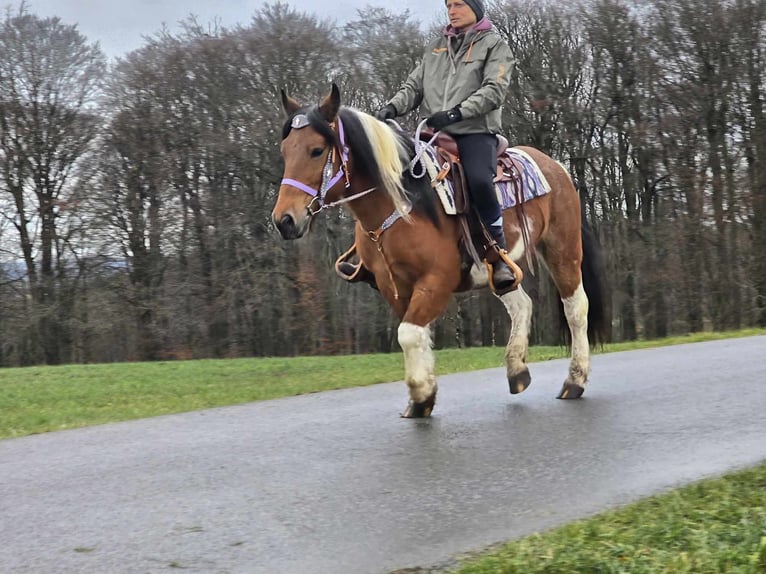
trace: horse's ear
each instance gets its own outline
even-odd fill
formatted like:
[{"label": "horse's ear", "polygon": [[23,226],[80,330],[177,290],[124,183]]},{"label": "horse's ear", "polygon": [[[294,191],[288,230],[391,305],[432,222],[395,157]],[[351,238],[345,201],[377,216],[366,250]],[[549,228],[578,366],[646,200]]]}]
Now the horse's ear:
[{"label": "horse's ear", "polygon": [[281,92],[282,105],[285,111],[288,116],[291,115],[299,110],[301,106],[297,101],[287,95],[283,88]]},{"label": "horse's ear", "polygon": [[319,108],[320,112],[327,122],[333,122],[338,113],[340,106],[340,91],[337,84],[333,83],[330,94],[322,101]]}]

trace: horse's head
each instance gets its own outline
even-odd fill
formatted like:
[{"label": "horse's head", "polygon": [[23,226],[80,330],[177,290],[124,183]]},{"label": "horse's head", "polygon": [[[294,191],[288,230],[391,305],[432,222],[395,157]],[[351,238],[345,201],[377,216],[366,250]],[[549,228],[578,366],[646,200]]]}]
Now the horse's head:
[{"label": "horse's head", "polygon": [[335,187],[343,187],[344,166],[347,160],[347,152],[338,135],[338,114],[340,107],[340,91],[334,83],[330,93],[317,107],[303,106],[282,91],[282,103],[287,116],[282,135],[281,150],[285,166],[276,203],[272,212],[272,218],[283,239],[295,239],[304,235],[308,229],[312,216],[321,209],[323,204]]}]

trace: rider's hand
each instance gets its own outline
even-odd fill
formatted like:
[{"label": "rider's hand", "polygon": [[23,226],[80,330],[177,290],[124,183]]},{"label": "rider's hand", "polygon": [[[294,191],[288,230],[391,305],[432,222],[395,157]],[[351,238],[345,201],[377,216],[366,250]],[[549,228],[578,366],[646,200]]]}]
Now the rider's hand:
[{"label": "rider's hand", "polygon": [[428,126],[436,130],[440,130],[449,125],[453,124],[462,120],[462,113],[459,106],[448,110],[438,112],[429,117],[426,122]]},{"label": "rider's hand", "polygon": [[388,104],[376,112],[375,112],[374,116],[381,121],[385,121],[389,119],[394,119],[397,115],[396,108],[392,104]]}]

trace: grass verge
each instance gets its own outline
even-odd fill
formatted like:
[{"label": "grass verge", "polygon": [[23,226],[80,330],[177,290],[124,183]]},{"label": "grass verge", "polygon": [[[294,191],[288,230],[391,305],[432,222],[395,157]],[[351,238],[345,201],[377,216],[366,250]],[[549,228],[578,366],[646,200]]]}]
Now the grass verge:
[{"label": "grass verge", "polygon": [[[271,358],[80,365],[0,369],[0,438],[16,437],[44,432],[283,397],[287,396],[401,380],[403,376],[401,353],[368,355],[319,357]],[[438,375],[497,367],[503,364],[504,349],[499,347],[437,350]],[[730,333],[705,333],[659,340],[605,345],[602,353],[726,338],[766,334],[766,329],[752,329]],[[530,362],[566,357],[567,350],[560,347],[532,347],[529,354]]]},{"label": "grass verge", "polygon": [[573,574],[581,573],[682,574],[762,574],[766,572],[766,464],[756,468],[701,482],[552,530],[511,542],[488,554],[470,559],[454,572],[461,574]]}]

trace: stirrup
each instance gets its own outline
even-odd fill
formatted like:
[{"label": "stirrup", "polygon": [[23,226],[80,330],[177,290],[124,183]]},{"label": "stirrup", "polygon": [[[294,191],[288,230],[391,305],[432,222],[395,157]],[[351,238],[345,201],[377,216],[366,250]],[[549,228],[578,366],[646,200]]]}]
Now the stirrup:
[{"label": "stirrup", "polygon": [[359,274],[361,269],[361,265],[352,263],[348,261],[338,261],[336,264],[336,270],[339,276],[345,280],[351,282],[358,281],[357,277]]},{"label": "stirrup", "polygon": [[487,267],[489,278],[489,285],[491,289],[496,295],[500,296],[517,289],[523,278],[523,271],[510,257],[507,251],[499,246],[495,241],[490,247],[496,254],[510,269],[514,277],[514,282],[509,288],[505,288],[499,291],[495,288],[493,277],[494,268],[491,262],[485,257],[484,261]]},{"label": "stirrup", "polygon": [[334,267],[337,274],[344,280],[351,283],[360,282],[366,282],[376,289],[378,288],[376,283],[374,274],[368,270],[360,259],[358,263],[353,262],[349,260],[356,254],[356,244],[354,243],[351,247],[336,260]]},{"label": "stirrup", "polygon": [[[358,281],[357,277],[360,272],[362,265],[358,263],[353,263],[349,261],[356,253],[356,244],[354,243],[349,249],[338,257],[334,266],[336,273],[343,279],[350,282]],[[354,271],[350,272],[349,266],[353,267]]]}]

